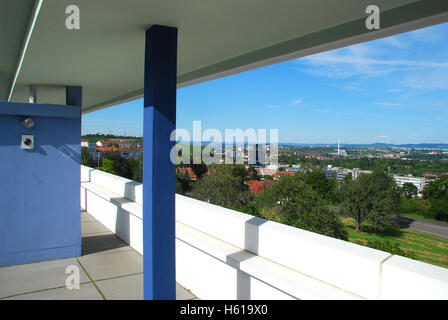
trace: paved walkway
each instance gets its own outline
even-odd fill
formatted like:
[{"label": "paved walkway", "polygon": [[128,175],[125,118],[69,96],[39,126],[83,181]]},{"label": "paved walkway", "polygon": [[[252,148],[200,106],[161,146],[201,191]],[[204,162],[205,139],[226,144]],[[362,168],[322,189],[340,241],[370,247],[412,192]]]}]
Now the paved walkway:
[{"label": "paved walkway", "polygon": [[[56,260],[0,268],[0,299],[22,299],[53,300],[61,299],[74,300],[94,300],[109,299],[113,300],[120,299],[126,300],[143,299],[143,257],[85,212],[81,212],[82,228],[82,237],[83,253],[81,257]],[[68,276],[65,272],[68,266],[76,266],[80,271],[80,289],[67,289],[65,285]],[[180,285],[176,285],[176,295],[178,300],[193,300],[197,298]]]},{"label": "paved walkway", "polygon": [[398,223],[400,228],[408,229],[417,232],[435,236],[443,240],[448,240],[448,224],[429,221],[421,219],[411,217],[407,217],[403,216],[404,217],[400,217]]}]

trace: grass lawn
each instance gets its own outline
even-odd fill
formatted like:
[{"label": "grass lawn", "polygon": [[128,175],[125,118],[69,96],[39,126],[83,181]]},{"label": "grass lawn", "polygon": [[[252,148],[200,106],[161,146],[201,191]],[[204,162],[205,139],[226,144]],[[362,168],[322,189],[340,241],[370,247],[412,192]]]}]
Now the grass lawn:
[{"label": "grass lawn", "polygon": [[403,229],[397,229],[394,231],[387,234],[372,233],[362,232],[364,231],[356,232],[355,229],[355,220],[350,218],[343,218],[342,220],[348,232],[349,241],[355,243],[359,241],[366,244],[368,240],[375,240],[382,241],[386,240],[398,242],[402,250],[414,253],[415,259],[421,261],[448,268],[448,242],[435,237],[426,235]]}]

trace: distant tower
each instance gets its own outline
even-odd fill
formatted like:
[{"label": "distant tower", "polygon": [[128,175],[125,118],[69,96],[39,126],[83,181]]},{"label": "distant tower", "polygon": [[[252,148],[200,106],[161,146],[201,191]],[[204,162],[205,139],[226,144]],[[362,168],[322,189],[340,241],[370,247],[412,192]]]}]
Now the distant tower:
[{"label": "distant tower", "polygon": [[340,155],[340,141],[338,138],[338,150],[337,154]]}]

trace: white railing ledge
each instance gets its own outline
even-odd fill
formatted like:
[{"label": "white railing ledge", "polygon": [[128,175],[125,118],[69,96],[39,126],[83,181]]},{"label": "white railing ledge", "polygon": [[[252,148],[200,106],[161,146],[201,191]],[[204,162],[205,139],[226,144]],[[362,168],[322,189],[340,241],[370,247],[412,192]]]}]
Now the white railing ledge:
[{"label": "white railing ledge", "polygon": [[393,256],[383,263],[382,268],[381,288],[380,299],[400,299],[413,300],[436,299],[448,299],[448,270],[444,268],[418,261],[409,259],[399,256]]},{"label": "white railing ledge", "polygon": [[219,239],[297,271],[368,299],[377,299],[379,294],[380,270],[381,262],[391,256],[389,253],[329,237],[231,210],[180,195],[176,195],[176,220]]},{"label": "white railing ledge", "polygon": [[91,182],[99,186],[105,187],[111,191],[136,203],[142,205],[143,201],[142,188],[142,184],[135,181],[131,180],[121,177],[99,170],[84,166],[81,166],[81,180]]},{"label": "white railing ledge", "polygon": [[143,219],[142,212],[142,206],[137,203],[130,200],[126,198],[119,194],[112,192],[105,188],[91,182],[82,182],[80,187],[84,188],[102,198],[114,204],[120,208],[133,215],[139,218],[139,219]]},{"label": "white railing ledge", "polygon": [[[176,238],[201,251],[212,256],[233,267],[277,289],[282,291],[293,298],[304,300],[309,299],[315,300],[316,299],[358,300],[363,298],[318,280],[305,275],[269,260],[253,254],[194,229],[181,223],[176,222]],[[202,285],[198,283],[190,283],[190,286]]]},{"label": "white railing ledge", "polygon": [[[448,299],[448,269],[390,254],[382,251],[321,235],[214,205],[180,195],[176,195],[176,227],[177,247],[182,248],[175,254],[183,263],[182,279],[183,283],[201,282],[203,286],[195,294],[205,299],[217,297],[214,284],[229,287],[226,282],[234,276],[232,268],[248,274],[257,279],[253,284],[261,293],[265,289],[272,293],[263,282],[279,289],[277,297],[297,297],[303,299],[354,299],[358,298],[375,299]],[[97,170],[81,166],[81,207],[89,212],[99,221],[142,254],[143,245],[142,184]],[[213,273],[225,270],[227,276],[220,279],[212,278]],[[202,280],[204,273],[211,273],[207,283]],[[190,257],[193,253],[199,259],[193,262]],[[213,270],[209,270],[203,263],[212,265]],[[233,299],[233,293],[228,290],[229,297]],[[215,261],[221,261],[222,266],[217,265]],[[197,252],[204,252],[202,256]]]}]

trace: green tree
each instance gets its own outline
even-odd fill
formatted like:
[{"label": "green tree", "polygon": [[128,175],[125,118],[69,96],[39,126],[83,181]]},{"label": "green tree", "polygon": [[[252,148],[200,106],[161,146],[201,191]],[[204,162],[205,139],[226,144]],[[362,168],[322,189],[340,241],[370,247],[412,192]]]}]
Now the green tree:
[{"label": "green tree", "polygon": [[400,213],[404,215],[409,214],[415,214],[419,215],[423,217],[431,218],[435,218],[433,214],[430,210],[431,206],[429,200],[425,199],[418,198],[407,198],[405,197],[401,199],[401,206]]},{"label": "green tree", "polygon": [[414,184],[410,183],[404,183],[400,190],[402,195],[406,196],[408,198],[414,198],[418,196],[418,189]]},{"label": "green tree", "polygon": [[256,170],[251,166],[249,166],[247,173],[247,178],[248,182],[250,180],[260,180],[260,179]]},{"label": "green tree", "polygon": [[233,164],[229,165],[226,165],[225,168],[230,168],[231,170],[231,175],[237,177],[238,177],[244,181],[247,181],[248,173],[248,172],[244,165],[238,164]]},{"label": "green tree", "polygon": [[249,203],[252,198],[252,196],[247,185],[244,184],[244,179],[237,175],[233,170],[231,165],[219,165],[210,170],[210,174],[203,176],[194,186],[192,192],[192,197],[218,205],[229,208],[243,206]]},{"label": "green tree", "polygon": [[112,174],[117,174],[114,170],[114,161],[110,159],[104,159],[102,162],[102,166],[98,168],[101,170]]},{"label": "green tree", "polygon": [[119,159],[115,160],[114,161],[114,170],[116,174],[120,176],[128,179],[132,179],[133,178],[133,174],[132,167],[129,160],[121,157]]},{"label": "green tree", "polygon": [[280,215],[283,221],[293,220],[297,220],[302,213],[311,211],[315,206],[321,202],[317,194],[313,191],[312,187],[308,185],[301,179],[295,176],[281,176],[277,182],[270,185],[256,197],[255,202],[256,206],[260,209],[275,209],[276,214]]},{"label": "green tree", "polygon": [[191,183],[190,178],[187,172],[183,175],[178,172],[176,172],[176,193],[181,194],[186,194],[191,188]]},{"label": "green tree", "polygon": [[206,164],[203,162],[200,163],[202,164],[192,164],[191,167],[196,176],[197,176],[198,180],[206,173],[208,172],[208,168]]},{"label": "green tree", "polygon": [[348,180],[343,183],[341,188],[342,210],[346,215],[355,219],[356,223],[356,231],[360,231],[361,226],[365,222],[369,222],[375,229],[382,230],[389,227],[395,226],[395,212],[399,209],[400,203],[400,198],[398,189],[393,178],[383,171],[376,170],[371,174],[361,174],[356,180],[352,181]]},{"label": "green tree", "polygon": [[103,155],[104,159],[115,160],[119,159],[120,157],[121,159],[121,154],[119,152],[115,151],[107,151],[109,152],[104,152]]},{"label": "green tree", "polygon": [[130,159],[128,160],[130,164],[132,173],[132,180],[142,183],[143,181],[143,176],[142,178],[143,170],[143,156],[141,155],[140,154],[137,160],[133,159]]},{"label": "green tree", "polygon": [[431,206],[430,210],[434,217],[439,220],[444,220],[448,221],[448,175],[444,175],[439,178],[429,183],[425,188],[423,192],[424,198],[430,202]]},{"label": "green tree", "polygon": [[[112,167],[114,174],[129,179],[133,179],[133,174],[132,165],[130,161],[122,157],[120,153],[118,152],[105,152],[104,155],[103,166],[104,168],[104,162],[105,160],[110,160],[112,164],[113,167]],[[107,162],[107,166],[111,166],[109,161]],[[131,160],[134,161],[136,160]]]},{"label": "green tree", "polygon": [[339,218],[325,206],[320,196],[313,189],[310,185],[306,184],[303,178],[299,176],[281,176],[277,182],[272,184],[255,198],[255,206],[262,217],[291,225],[310,231],[342,239],[347,240],[347,234]]},{"label": "green tree", "polygon": [[348,240],[348,234],[343,224],[337,215],[332,212],[327,208],[323,206],[318,206],[310,211],[302,213],[297,223],[297,227],[313,232],[325,235],[344,240]]},{"label": "green tree", "polygon": [[334,201],[337,184],[335,180],[327,178],[323,171],[313,171],[305,175],[305,182],[312,187],[315,192],[323,199],[329,201]]},{"label": "green tree", "polygon": [[81,150],[81,164],[85,166],[93,167],[94,166],[94,162],[89,152],[87,147],[82,147]]}]

